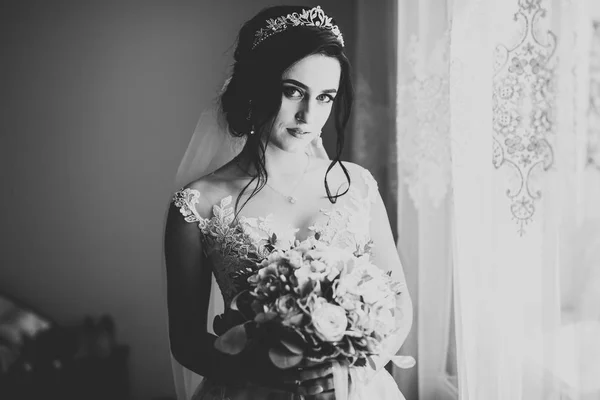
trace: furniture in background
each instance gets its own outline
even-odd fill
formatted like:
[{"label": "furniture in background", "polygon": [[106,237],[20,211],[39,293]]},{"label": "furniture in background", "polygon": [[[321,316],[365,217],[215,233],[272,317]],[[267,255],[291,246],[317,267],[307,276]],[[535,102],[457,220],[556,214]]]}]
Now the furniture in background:
[{"label": "furniture in background", "polygon": [[87,316],[79,326],[65,327],[9,296],[0,294],[0,399],[13,400],[31,400],[43,398],[54,398],[68,400],[128,400],[130,396],[129,389],[128,360],[129,346],[117,344],[115,337],[115,327],[112,318],[106,315],[96,319]]}]

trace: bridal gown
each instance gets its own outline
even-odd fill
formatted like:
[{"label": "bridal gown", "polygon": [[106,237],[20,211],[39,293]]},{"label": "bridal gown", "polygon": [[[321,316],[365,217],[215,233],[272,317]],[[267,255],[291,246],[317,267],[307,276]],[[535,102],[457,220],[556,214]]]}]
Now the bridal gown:
[{"label": "bridal gown", "polygon": [[[289,248],[297,238],[298,229],[288,226],[280,226],[272,214],[253,217],[241,216],[234,222],[234,208],[235,198],[228,196],[213,205],[212,214],[206,217],[199,216],[196,206],[202,195],[198,190],[187,188],[175,192],[173,200],[187,222],[197,224],[203,234],[202,239],[217,282],[223,295],[224,302],[227,306],[240,289],[234,284],[236,273],[253,263],[246,257],[250,254],[264,256],[268,255],[267,241],[275,232],[277,240],[275,246],[279,248]],[[367,170],[359,167],[359,173],[352,177],[352,183],[349,192],[328,208],[320,209],[319,217],[308,227],[312,235],[317,235],[318,240],[330,245],[354,250],[364,248],[370,240],[370,212],[372,203],[379,194],[376,181]],[[270,399],[275,400],[300,399],[292,394],[252,385],[241,388],[220,386],[208,379],[204,379],[193,395],[193,400],[260,400]],[[353,399],[405,400],[394,380],[385,368],[381,368],[365,383],[357,386]]]}]

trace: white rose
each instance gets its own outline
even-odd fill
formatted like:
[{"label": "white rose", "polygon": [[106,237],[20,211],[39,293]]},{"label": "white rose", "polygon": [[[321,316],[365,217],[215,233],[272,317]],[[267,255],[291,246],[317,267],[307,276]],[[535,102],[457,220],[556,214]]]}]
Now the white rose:
[{"label": "white rose", "polygon": [[305,263],[302,266],[294,271],[294,274],[298,280],[298,286],[302,287],[303,286],[307,283],[307,281],[311,280],[311,275],[312,273],[310,265],[311,264]]},{"label": "white rose", "polygon": [[335,268],[338,272],[344,270],[347,264],[354,262],[355,258],[348,250],[331,247],[326,249],[311,251],[311,255],[314,259],[319,260],[328,265],[329,268]]},{"label": "white rose", "polygon": [[350,311],[360,306],[361,302],[360,295],[356,290],[359,281],[358,277],[351,275],[344,275],[334,285],[334,291],[333,296],[336,302],[345,309]]},{"label": "white rose", "polygon": [[303,264],[303,257],[301,252],[293,250],[291,250],[287,253],[286,257],[289,263],[292,267],[296,269],[301,267]]},{"label": "white rose", "polygon": [[390,334],[394,330],[395,326],[395,317],[389,309],[382,308],[377,311],[374,320],[374,330],[381,335],[386,336]]},{"label": "white rose", "polygon": [[325,302],[316,306],[311,315],[313,325],[316,333],[323,341],[330,342],[340,341],[343,337],[347,327],[348,322],[345,310],[339,306]]},{"label": "white rose", "polygon": [[298,279],[300,287],[308,280],[317,281],[332,280],[339,275],[339,271],[335,268],[330,266],[323,262],[318,260],[314,260],[309,262],[305,262],[301,267],[295,270],[295,275]]},{"label": "white rose", "polygon": [[350,319],[352,327],[367,335],[371,334],[375,328],[376,321],[371,318],[369,314],[364,310],[360,308],[356,308],[356,309],[350,312]]},{"label": "white rose", "polygon": [[375,304],[384,300],[388,295],[385,285],[382,285],[382,283],[376,279],[370,279],[368,280],[364,280],[360,282],[357,288],[359,293],[363,298],[366,303],[371,304]]}]

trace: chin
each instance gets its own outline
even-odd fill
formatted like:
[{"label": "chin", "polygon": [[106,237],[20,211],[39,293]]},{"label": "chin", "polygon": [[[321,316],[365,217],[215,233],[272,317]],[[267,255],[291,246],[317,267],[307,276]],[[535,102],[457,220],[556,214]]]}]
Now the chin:
[{"label": "chin", "polygon": [[287,140],[282,143],[272,143],[276,146],[282,150],[289,153],[300,153],[305,152],[307,148],[310,141],[300,141],[295,138],[291,138],[291,140]]}]

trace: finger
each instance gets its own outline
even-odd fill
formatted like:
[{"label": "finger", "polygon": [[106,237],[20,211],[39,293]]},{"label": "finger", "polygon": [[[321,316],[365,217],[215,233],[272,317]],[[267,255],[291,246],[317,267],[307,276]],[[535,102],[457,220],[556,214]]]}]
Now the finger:
[{"label": "finger", "polygon": [[331,364],[331,361],[315,361],[308,359],[304,359],[301,365],[301,367],[305,369],[325,364]]},{"label": "finger", "polygon": [[334,389],[333,377],[331,376],[329,377],[316,379],[302,383],[302,384],[298,389],[298,394],[306,396],[319,394]]},{"label": "finger", "polygon": [[329,390],[331,391],[326,391],[318,394],[306,397],[306,400],[334,400],[336,399],[335,394],[335,390]]},{"label": "finger", "polygon": [[314,367],[305,368],[301,369],[297,369],[285,372],[284,381],[290,383],[298,381],[303,382],[325,377],[329,376],[333,373],[333,369],[330,363],[323,363],[325,364],[320,364]]}]

